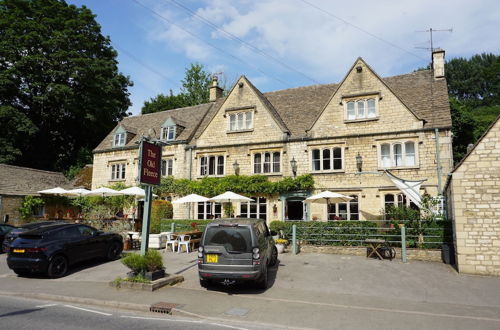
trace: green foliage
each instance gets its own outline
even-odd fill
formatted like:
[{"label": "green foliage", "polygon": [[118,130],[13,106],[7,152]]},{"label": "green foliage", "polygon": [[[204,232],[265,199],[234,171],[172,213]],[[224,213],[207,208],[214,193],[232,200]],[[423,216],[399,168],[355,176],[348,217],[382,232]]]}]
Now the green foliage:
[{"label": "green foliage", "polygon": [[472,57],[470,59],[458,58],[453,59],[447,62],[445,70],[447,80],[450,99],[452,122],[454,161],[458,162],[464,157],[467,151],[467,146],[476,142],[489,126],[500,114],[500,56],[496,55],[483,53]]},{"label": "green foliage", "polygon": [[[194,220],[179,220],[175,219],[177,220],[162,220],[161,223],[161,232],[167,232],[171,231],[171,223],[175,223],[176,227],[175,231],[190,231],[196,229],[200,230],[198,231],[203,231],[206,225],[212,222],[214,220],[201,220],[197,219],[193,221]],[[193,223],[195,223],[194,227]]]},{"label": "green foliage", "polygon": [[300,190],[312,190],[314,187],[314,180],[311,174],[306,174],[295,178],[287,177],[279,181],[269,181],[268,177],[263,175],[243,176],[229,176],[218,178],[210,177],[206,177],[200,180],[176,179],[172,177],[162,178],[162,182],[160,186],[155,189],[155,193],[161,196],[165,196],[169,194],[188,195],[186,194],[195,193],[204,196],[214,196],[222,193],[226,191],[231,191],[241,194],[274,194]]},{"label": "green foliage", "polygon": [[18,165],[51,170],[64,170],[77,163],[78,153],[82,150],[92,150],[127,113],[130,102],[127,88],[132,85],[129,79],[118,72],[115,50],[111,46],[109,38],[103,36],[93,14],[88,8],[69,5],[64,1],[52,0],[0,0],[0,123],[0,161],[6,161]]},{"label": "green foliage", "polygon": [[45,202],[42,198],[36,197],[30,196],[32,195],[28,195],[24,197],[24,198],[19,209],[19,211],[23,220],[28,221],[33,219],[33,212],[34,212],[36,208],[43,206]]},{"label": "green foliage", "polygon": [[315,221],[301,222],[279,221],[274,221],[270,223],[270,230],[278,232],[283,231],[286,240],[292,240],[292,226],[295,224],[297,228],[297,239],[306,244],[317,245],[348,246],[354,246],[362,244],[365,238],[376,236],[378,232],[376,223],[369,221],[337,221],[323,222]]},{"label": "green foliage", "polygon": [[144,105],[141,110],[141,113],[144,114],[158,112],[173,109],[180,108],[188,106],[187,100],[184,94],[173,95],[172,89],[169,95],[160,94],[155,97],[150,99],[149,101],[145,101]]},{"label": "green foliage", "polygon": [[187,105],[191,106],[209,102],[209,88],[211,81],[211,75],[205,71],[203,65],[198,63],[192,63],[189,68],[185,69],[185,77],[182,81],[182,85],[181,92],[185,95],[187,104]]},{"label": "green foliage", "polygon": [[161,232],[161,219],[171,219],[173,215],[173,208],[171,202],[163,200],[153,200],[152,203],[151,217],[150,228],[150,232],[157,234]]},{"label": "green foliage", "polygon": [[186,68],[184,78],[181,82],[182,86],[180,94],[174,95],[171,89],[169,95],[160,94],[150,100],[145,102],[141,110],[142,115],[143,114],[151,113],[201,104],[209,102],[209,88],[211,81],[211,77],[209,73],[205,71],[202,64],[192,63],[189,68]]},{"label": "green foliage", "polygon": [[122,264],[123,264],[130,269],[135,273],[139,275],[143,275],[147,272],[152,272],[164,269],[163,260],[162,256],[158,251],[153,249],[149,249],[144,256],[139,254],[131,253],[127,255],[121,259]]}]

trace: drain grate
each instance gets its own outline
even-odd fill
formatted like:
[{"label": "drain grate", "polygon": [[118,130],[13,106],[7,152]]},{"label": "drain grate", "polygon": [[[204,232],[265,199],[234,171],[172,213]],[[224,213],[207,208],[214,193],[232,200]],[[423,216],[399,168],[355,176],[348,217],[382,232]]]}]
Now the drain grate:
[{"label": "drain grate", "polygon": [[167,314],[172,314],[172,308],[174,308],[178,306],[178,304],[169,303],[165,302],[157,302],[159,303],[152,304],[150,307],[150,311],[153,312]]}]

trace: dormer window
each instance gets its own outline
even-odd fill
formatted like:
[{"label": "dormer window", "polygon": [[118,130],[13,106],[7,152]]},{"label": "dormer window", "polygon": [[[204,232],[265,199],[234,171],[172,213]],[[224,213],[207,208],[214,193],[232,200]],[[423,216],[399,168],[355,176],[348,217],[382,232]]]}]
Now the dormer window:
[{"label": "dormer window", "polygon": [[171,141],[175,140],[176,136],[176,126],[168,126],[166,127],[162,127],[161,134],[161,138],[162,140]]},{"label": "dormer window", "polygon": [[250,130],[253,129],[253,111],[244,111],[242,112],[232,113],[228,115],[229,121],[229,131],[233,132],[236,131]]},{"label": "dormer window", "polygon": [[125,145],[125,141],[126,133],[124,132],[118,132],[120,133],[116,133],[114,137],[113,144],[114,147],[123,146]]}]

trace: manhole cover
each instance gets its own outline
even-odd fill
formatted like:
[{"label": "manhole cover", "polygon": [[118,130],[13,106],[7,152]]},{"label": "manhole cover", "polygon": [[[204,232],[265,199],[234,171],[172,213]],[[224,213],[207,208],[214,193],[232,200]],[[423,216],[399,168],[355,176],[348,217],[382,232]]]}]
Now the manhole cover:
[{"label": "manhole cover", "polygon": [[165,302],[157,302],[159,303],[152,304],[150,307],[150,311],[152,312],[168,314],[172,314],[172,308],[174,308],[178,306],[178,304],[169,303]]},{"label": "manhole cover", "polygon": [[224,314],[236,316],[245,316],[248,312],[249,311],[248,309],[238,308],[232,308],[224,313]]}]

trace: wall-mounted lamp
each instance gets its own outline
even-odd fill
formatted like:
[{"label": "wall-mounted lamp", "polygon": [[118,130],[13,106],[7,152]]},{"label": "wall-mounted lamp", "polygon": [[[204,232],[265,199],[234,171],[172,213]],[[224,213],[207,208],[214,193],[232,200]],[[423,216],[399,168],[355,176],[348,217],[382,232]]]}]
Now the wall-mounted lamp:
[{"label": "wall-mounted lamp", "polygon": [[359,173],[360,172],[362,171],[362,157],[359,153],[359,151],[356,157],[356,165]]},{"label": "wall-mounted lamp", "polygon": [[294,158],[294,156],[290,162],[293,175],[295,177],[297,173],[297,162]]},{"label": "wall-mounted lamp", "polygon": [[235,175],[239,175],[240,168],[238,163],[236,159],[232,165],[234,170]]}]

